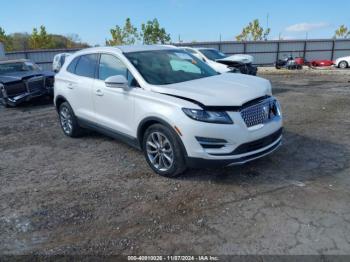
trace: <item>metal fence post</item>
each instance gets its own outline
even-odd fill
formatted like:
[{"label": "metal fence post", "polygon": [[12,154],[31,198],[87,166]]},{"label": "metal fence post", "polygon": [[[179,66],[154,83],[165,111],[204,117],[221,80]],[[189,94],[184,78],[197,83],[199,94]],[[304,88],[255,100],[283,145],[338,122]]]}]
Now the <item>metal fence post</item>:
[{"label": "metal fence post", "polygon": [[331,57],[331,61],[335,60],[334,59],[335,44],[335,39],[333,39],[332,46]]},{"label": "metal fence post", "polygon": [[278,62],[280,50],[280,41],[277,41],[277,45],[276,56],[276,64]]},{"label": "metal fence post", "polygon": [[305,40],[304,42],[303,55],[304,60],[306,60],[306,55],[307,41]]}]

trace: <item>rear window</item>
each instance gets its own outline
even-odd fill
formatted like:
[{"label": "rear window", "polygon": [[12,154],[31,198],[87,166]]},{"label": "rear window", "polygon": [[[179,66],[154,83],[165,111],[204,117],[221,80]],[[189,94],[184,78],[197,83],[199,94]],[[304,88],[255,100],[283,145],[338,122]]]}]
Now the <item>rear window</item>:
[{"label": "rear window", "polygon": [[82,55],[77,63],[75,70],[75,74],[86,77],[93,78],[95,77],[96,72],[96,68],[97,64],[98,56],[97,54],[91,54],[87,55]]},{"label": "rear window", "polygon": [[98,54],[91,54],[87,55],[84,55],[77,57],[71,62],[67,68],[67,71],[74,74],[81,76],[92,78],[95,78],[96,74],[96,70],[98,58]]},{"label": "rear window", "polygon": [[67,68],[67,71],[71,73],[75,74],[75,69],[78,61],[80,57],[75,57],[77,58],[74,58],[72,62],[71,62]]}]

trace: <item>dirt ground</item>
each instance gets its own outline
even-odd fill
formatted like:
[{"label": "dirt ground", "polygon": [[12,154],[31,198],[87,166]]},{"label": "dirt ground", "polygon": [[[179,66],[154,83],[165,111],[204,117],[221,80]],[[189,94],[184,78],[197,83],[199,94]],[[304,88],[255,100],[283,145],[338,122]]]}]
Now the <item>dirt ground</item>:
[{"label": "dirt ground", "polygon": [[272,81],[274,94],[279,98],[283,108],[285,129],[283,146],[272,155],[239,167],[207,170],[191,170],[178,179],[168,179],[155,175],[147,165],[141,152],[110,138],[92,132],[79,139],[71,139],[64,136],[58,124],[57,115],[51,103],[44,99],[26,104],[14,109],[0,108],[0,254],[82,254],[175,255],[271,254],[350,254],[350,75],[295,72],[286,74],[267,74],[262,75]]}]

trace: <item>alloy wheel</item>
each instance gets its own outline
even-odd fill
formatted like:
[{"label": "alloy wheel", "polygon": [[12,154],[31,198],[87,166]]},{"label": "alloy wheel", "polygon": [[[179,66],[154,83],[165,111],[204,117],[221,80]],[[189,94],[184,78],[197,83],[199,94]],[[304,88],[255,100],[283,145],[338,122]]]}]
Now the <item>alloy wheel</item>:
[{"label": "alloy wheel", "polygon": [[63,131],[67,134],[71,134],[73,129],[73,125],[72,116],[70,110],[65,106],[61,108],[60,115],[60,119],[61,125],[63,129]]},{"label": "alloy wheel", "polygon": [[172,146],[168,138],[161,132],[157,131],[158,132],[153,132],[148,135],[146,142],[146,148],[147,156],[153,167],[160,171],[165,172],[169,170],[172,166],[174,162],[174,154]]}]

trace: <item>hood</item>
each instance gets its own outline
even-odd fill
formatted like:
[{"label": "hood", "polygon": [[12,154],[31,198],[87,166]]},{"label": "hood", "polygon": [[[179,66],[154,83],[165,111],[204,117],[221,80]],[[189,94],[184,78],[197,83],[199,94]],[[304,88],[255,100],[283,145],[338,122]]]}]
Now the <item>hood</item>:
[{"label": "hood", "polygon": [[216,71],[220,73],[223,73],[231,71],[231,70],[228,66],[221,63],[216,62],[211,60],[209,60],[208,59],[207,64],[210,66]]},{"label": "hood", "polygon": [[229,56],[225,58],[216,60],[218,62],[239,62],[247,64],[249,63],[253,63],[254,59],[253,56],[249,55],[241,54],[237,54],[235,55]]},{"label": "hood", "polygon": [[0,82],[5,83],[20,81],[24,79],[25,78],[29,78],[31,77],[44,75],[45,76],[53,76],[55,75],[51,72],[47,71],[20,71],[18,72],[13,72],[4,74],[0,74]]},{"label": "hood", "polygon": [[249,101],[266,95],[271,95],[271,85],[269,81],[265,79],[249,75],[228,73],[225,73],[220,75],[167,85],[161,86],[153,86],[152,90],[156,92],[182,97],[192,100],[194,100],[206,106],[240,106]]}]

